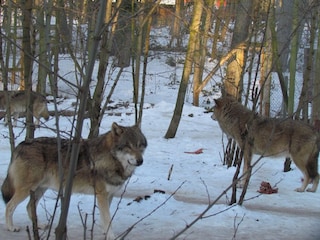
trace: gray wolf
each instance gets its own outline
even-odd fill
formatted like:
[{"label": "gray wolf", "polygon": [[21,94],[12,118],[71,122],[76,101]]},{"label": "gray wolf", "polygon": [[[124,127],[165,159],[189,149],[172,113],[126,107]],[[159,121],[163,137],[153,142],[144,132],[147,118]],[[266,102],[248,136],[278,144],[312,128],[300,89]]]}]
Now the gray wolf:
[{"label": "gray wolf", "polygon": [[[93,139],[88,139],[81,141],[80,151],[72,189],[74,193],[95,194],[99,208],[103,230],[107,235],[107,239],[115,239],[111,229],[111,219],[109,209],[114,193],[121,188],[124,183],[133,173],[136,167],[142,165],[143,161],[143,153],[147,146],[147,141],[145,137],[138,126],[126,127],[113,123],[110,131]],[[29,196],[30,191],[34,191],[36,198],[36,205],[47,189],[52,189],[58,191],[60,186],[58,156],[57,138],[41,137],[22,142],[14,149],[9,167],[7,176],[1,188],[3,198],[6,204],[6,225],[9,231],[19,231],[19,228],[13,225],[13,215],[14,211],[18,205]],[[61,157],[63,168],[67,174],[70,161],[68,153],[72,141],[65,139],[61,139]],[[31,204],[29,200],[27,207],[27,212],[31,220]],[[63,187],[65,183],[65,177],[62,182]]]},{"label": "gray wolf", "polygon": [[[246,173],[251,164],[252,154],[257,154],[265,156],[270,156],[285,155],[291,157],[297,167],[300,169],[304,176],[302,186],[295,191],[303,192],[309,183],[313,182],[313,186],[306,191],[315,192],[319,184],[318,159],[320,147],[320,138],[312,126],[300,121],[286,118],[286,119],[267,118],[259,115],[248,109],[230,97],[223,97],[216,99],[212,117],[215,120],[217,120],[223,132],[234,139],[243,151],[244,155],[244,160],[243,173]],[[244,184],[245,180],[243,178],[241,184]]]},{"label": "gray wolf", "polygon": [[[7,106],[6,98],[5,94],[8,94],[9,96],[10,111],[13,116],[14,119],[13,126],[17,126],[17,120],[19,116],[20,113],[25,113],[27,108],[27,95],[26,91],[0,91],[0,109],[6,110]],[[33,113],[32,113],[35,118],[35,125],[39,127],[40,119],[42,117],[46,120],[50,119],[49,118],[49,112],[47,106],[47,102],[46,98],[43,95],[36,92],[32,92],[31,95],[31,100],[33,103]],[[6,114],[5,121],[6,125],[8,121],[8,114]]]}]

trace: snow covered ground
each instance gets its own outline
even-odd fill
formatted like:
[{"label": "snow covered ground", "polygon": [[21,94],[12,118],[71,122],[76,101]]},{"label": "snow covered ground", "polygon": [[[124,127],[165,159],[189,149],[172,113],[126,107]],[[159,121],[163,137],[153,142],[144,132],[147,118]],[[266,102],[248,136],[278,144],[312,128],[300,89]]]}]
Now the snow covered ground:
[{"label": "snow covered ground", "polygon": [[[182,65],[174,68],[165,64],[166,56],[152,58],[149,65],[144,114],[142,122],[142,130],[146,136],[149,144],[144,157],[144,164],[138,168],[126,187],[126,190],[118,193],[111,206],[111,212],[114,213],[113,228],[117,236],[134,226],[125,239],[136,240],[169,239],[183,229],[206,209],[209,203],[213,201],[230,185],[235,171],[234,167],[228,168],[222,164],[223,150],[222,141],[226,140],[218,126],[205,111],[204,106],[213,104],[211,99],[217,96],[201,97],[202,107],[195,107],[190,104],[192,94],[188,93],[177,135],[174,139],[165,139],[164,136],[170,123],[179,86],[172,81],[172,73],[181,76]],[[293,190],[301,184],[302,173],[293,165],[293,170],[287,173],[282,172],[284,159],[263,158],[255,169],[243,206],[229,206],[231,191],[227,192],[207,213],[204,218],[188,229],[179,239],[303,239],[307,240],[320,239],[320,189],[315,193],[298,193]],[[91,239],[92,219],[96,220],[93,239],[104,239],[99,228],[99,211],[93,217],[94,199],[91,195],[72,195],[72,199],[68,221],[68,239]],[[20,232],[7,232],[4,218],[5,204],[0,200],[0,239],[27,239],[26,225],[31,229],[31,223],[26,213],[26,201],[19,205],[14,214],[14,223],[22,227]],[[109,110],[105,116],[100,130],[101,134],[109,130],[113,121],[123,125],[134,125],[133,104],[130,105]],[[9,144],[8,129],[0,122],[0,185],[5,177],[11,154]],[[129,72],[123,76],[112,98],[114,104],[128,102],[132,102],[132,89],[131,76]],[[56,194],[49,190],[37,208],[39,222],[46,223],[52,214],[54,207]],[[43,136],[56,136],[49,128],[55,128],[55,121],[52,116],[49,121],[44,123],[35,133],[36,137]],[[261,194],[257,192],[263,180],[278,188],[278,193],[269,195]],[[59,122],[61,131],[69,131],[72,117],[61,117]],[[25,134],[21,124],[15,129],[16,143],[23,141]],[[71,109],[74,98],[63,100],[58,109]],[[61,63],[61,69],[66,72],[71,69],[67,60]],[[87,136],[89,129],[89,120],[84,122],[83,137]],[[50,237],[54,240],[54,229],[58,220],[57,214]],[[81,217],[87,216],[86,232]],[[203,149],[201,154],[189,154],[199,149]],[[44,240],[48,232],[41,232]],[[171,168],[172,172],[169,181],[168,176]],[[64,86],[65,93],[71,92]],[[49,108],[53,109],[52,103]]]}]

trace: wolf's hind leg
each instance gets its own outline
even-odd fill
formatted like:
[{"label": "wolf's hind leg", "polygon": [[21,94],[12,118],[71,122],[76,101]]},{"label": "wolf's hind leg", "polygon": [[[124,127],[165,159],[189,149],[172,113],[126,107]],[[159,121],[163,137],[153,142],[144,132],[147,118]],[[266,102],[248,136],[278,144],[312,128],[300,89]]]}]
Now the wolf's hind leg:
[{"label": "wolf's hind leg", "polygon": [[251,167],[252,153],[252,149],[251,151],[252,146],[248,144],[246,144],[245,148],[244,146],[243,164],[243,169],[242,174],[243,176],[237,184],[237,187],[242,188],[245,186],[246,181],[249,181],[251,176]]},{"label": "wolf's hind leg", "polygon": [[301,187],[296,189],[295,190],[295,191],[300,192],[304,192],[306,188],[310,181],[309,175],[305,173],[304,174],[303,172],[304,176]]},{"label": "wolf's hind leg", "polygon": [[307,189],[306,191],[311,192],[315,192],[317,189],[319,182],[319,174],[313,179],[313,183],[312,187]]},{"label": "wolf's hind leg", "polygon": [[21,189],[23,190],[15,191],[15,193],[11,199],[8,203],[6,207],[6,214],[5,212],[6,218],[6,225],[8,230],[13,232],[17,232],[20,231],[20,228],[13,225],[13,214],[17,206],[30,195],[28,189]]}]

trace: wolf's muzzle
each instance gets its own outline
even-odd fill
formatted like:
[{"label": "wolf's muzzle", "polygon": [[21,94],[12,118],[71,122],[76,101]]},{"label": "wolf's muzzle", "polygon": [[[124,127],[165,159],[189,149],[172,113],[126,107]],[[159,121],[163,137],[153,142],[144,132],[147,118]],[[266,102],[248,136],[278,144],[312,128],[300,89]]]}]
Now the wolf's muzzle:
[{"label": "wolf's muzzle", "polygon": [[137,159],[137,166],[141,166],[143,163],[143,158],[139,158],[141,159]]}]

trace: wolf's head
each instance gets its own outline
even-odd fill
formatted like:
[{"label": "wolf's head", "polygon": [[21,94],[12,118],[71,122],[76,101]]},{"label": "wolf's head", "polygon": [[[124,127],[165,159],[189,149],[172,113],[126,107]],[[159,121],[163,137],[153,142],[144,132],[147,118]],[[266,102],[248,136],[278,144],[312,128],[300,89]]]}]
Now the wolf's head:
[{"label": "wolf's head", "polygon": [[147,146],[147,141],[140,128],[136,125],[131,127],[127,127],[121,126],[116,123],[112,123],[111,132],[113,136],[115,147],[115,154],[124,167],[134,167],[142,165],[143,161],[143,153]]},{"label": "wolf's head", "polygon": [[214,120],[218,120],[219,116],[221,113],[223,108],[226,104],[225,100],[224,98],[220,98],[218,99],[214,99],[215,103],[215,106],[213,108],[213,113],[211,117]]}]

